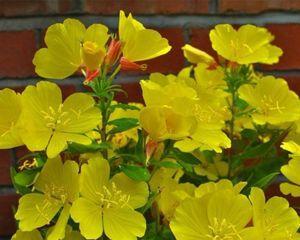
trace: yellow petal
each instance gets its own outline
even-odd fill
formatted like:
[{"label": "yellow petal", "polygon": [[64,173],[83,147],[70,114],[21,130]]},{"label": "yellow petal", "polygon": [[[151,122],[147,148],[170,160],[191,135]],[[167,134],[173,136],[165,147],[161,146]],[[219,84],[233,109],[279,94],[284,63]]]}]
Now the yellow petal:
[{"label": "yellow petal", "polygon": [[103,216],[104,232],[110,239],[115,240],[134,240],[138,237],[144,236],[146,228],[146,220],[142,214],[130,208],[125,207],[121,208],[109,208],[104,210]]},{"label": "yellow petal", "polygon": [[12,240],[43,240],[43,239],[39,231],[37,230],[35,230],[27,232],[19,230],[13,235]]},{"label": "yellow petal", "polygon": [[69,218],[71,205],[69,204],[65,204],[54,227],[50,233],[47,237],[47,240],[55,240],[64,239],[65,237],[65,232],[66,228]]},{"label": "yellow petal", "polygon": [[168,43],[168,40],[164,38],[156,31],[149,29],[145,29],[137,32],[136,33],[134,39],[131,39],[127,40],[123,49],[123,56],[127,59],[134,62],[137,61],[142,61],[154,58],[163,55],[167,53],[171,50],[171,48]]},{"label": "yellow petal", "polygon": [[1,115],[0,122],[0,149],[4,149],[16,147],[22,145],[23,143],[20,137],[18,129],[19,127],[19,118],[21,114],[22,107],[21,102],[21,96],[10,89],[4,89],[0,91],[0,117]]},{"label": "yellow petal", "polygon": [[62,205],[59,201],[52,198],[46,197],[45,195],[37,193],[31,193],[21,197],[19,201],[19,206],[15,216],[16,219],[19,220],[19,226],[22,231],[31,231],[37,228],[41,227],[50,223],[53,218],[58,212]]},{"label": "yellow petal", "polygon": [[107,42],[109,38],[108,32],[108,28],[104,25],[100,24],[93,24],[87,28],[84,38],[84,41],[88,41],[96,43],[102,50],[103,52],[105,49],[105,45]]},{"label": "yellow petal", "polygon": [[130,198],[128,203],[133,209],[139,208],[145,205],[148,199],[149,194],[148,187],[147,183],[143,182],[136,182],[128,177],[123,173],[121,173],[114,175],[113,178],[112,177],[111,182],[115,183],[117,187],[122,193],[130,196]]},{"label": "yellow petal", "polygon": [[211,231],[209,228],[209,224],[207,216],[207,199],[186,198],[176,210],[174,219],[170,222],[170,227],[177,240],[195,240],[200,239],[208,235]]},{"label": "yellow petal", "polygon": [[53,25],[49,27],[46,33],[45,42],[48,48],[43,48],[38,51],[35,55],[33,62],[36,68],[35,69],[36,73],[42,77],[47,78],[58,79],[62,79],[67,77],[73,74],[77,70],[81,63],[80,48],[80,44],[83,39],[85,31],[84,25],[77,20],[73,19],[67,19],[62,23],[58,23]]},{"label": "yellow petal", "polygon": [[182,48],[185,57],[189,62],[197,64],[198,63],[204,63],[209,65],[215,62],[214,58],[205,52],[192,46],[188,44],[187,44],[182,47]]},{"label": "yellow petal", "polygon": [[[62,161],[59,157],[52,159],[48,159],[44,166],[35,183],[34,186],[36,189],[45,193],[49,190],[49,186],[52,186],[54,190],[50,193],[58,199],[62,198],[61,194],[66,194],[67,196],[67,201],[72,202],[77,198],[79,190],[79,176],[78,174],[79,168],[77,163],[73,161],[69,161],[69,160],[64,163]],[[65,193],[58,190],[62,189],[67,192]],[[57,192],[54,189],[58,189]]]},{"label": "yellow petal", "polygon": [[71,210],[71,216],[75,222],[79,223],[79,228],[81,233],[85,238],[90,239],[97,239],[101,236],[103,232],[102,215],[102,210],[101,206],[96,204],[96,203],[84,198],[78,198],[73,204]]},{"label": "yellow petal", "polygon": [[68,113],[66,117],[68,122],[60,128],[65,132],[70,132],[85,133],[93,129],[100,123],[101,119],[101,114],[99,109],[95,106],[95,102],[92,97],[86,94],[82,93],[74,93],[67,98],[64,102],[62,111],[64,111]]},{"label": "yellow petal", "polygon": [[96,201],[97,202],[99,198],[99,192],[100,194],[103,190],[103,186],[107,185],[110,174],[110,168],[108,163],[106,159],[99,158],[88,159],[88,163],[83,165],[81,170],[80,181],[80,192],[82,196],[92,201]]}]

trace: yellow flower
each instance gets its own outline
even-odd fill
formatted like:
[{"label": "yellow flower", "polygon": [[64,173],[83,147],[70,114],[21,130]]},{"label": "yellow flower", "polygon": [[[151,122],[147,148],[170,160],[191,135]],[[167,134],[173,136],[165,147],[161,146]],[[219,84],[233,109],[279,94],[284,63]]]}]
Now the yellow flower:
[{"label": "yellow flower", "polygon": [[[222,68],[221,67],[217,67],[214,69],[207,69],[207,66],[203,63],[199,63],[194,69],[195,79],[197,83],[197,88],[200,88],[210,90],[214,90],[219,89],[223,90],[226,86],[226,82],[224,80],[224,72]],[[225,94],[220,91],[220,92],[223,96]]]},{"label": "yellow flower", "polygon": [[82,144],[90,144],[91,140],[87,136],[83,135],[96,127],[100,120],[100,112],[98,108],[94,107],[94,101],[92,97],[82,93],[76,93],[71,95],[62,103],[61,91],[57,85],[53,83],[43,81],[36,84],[38,86],[28,86],[22,94],[22,99],[23,109],[21,117],[22,122],[21,137],[26,146],[32,151],[37,151],[46,150],[48,158],[52,158],[56,156],[67,147],[67,142],[74,142]]},{"label": "yellow flower", "polygon": [[167,139],[172,139],[176,140],[188,136],[191,129],[192,125],[191,119],[181,114],[176,113],[172,108],[167,106],[157,107],[144,107],[140,113],[140,123],[143,128],[150,136],[153,140],[157,141],[161,141]]},{"label": "yellow flower", "polygon": [[[166,168],[162,167],[155,172],[151,179],[149,183],[151,190],[159,193],[155,200],[157,204],[159,211],[161,211],[164,217],[164,220],[169,222],[173,217],[176,209],[185,198],[189,197],[193,197],[194,195],[195,186],[190,183],[179,183],[180,178],[183,174],[183,171],[180,169],[176,169]],[[166,159],[164,160],[172,161],[172,159]]]},{"label": "yellow flower", "polygon": [[59,79],[63,79],[71,75],[83,66],[92,71],[97,69],[101,64],[106,53],[105,46],[109,38],[107,27],[101,24],[93,24],[87,30],[81,22],[75,19],[67,19],[62,23],[58,23],[54,24],[48,28],[45,37],[45,41],[47,48],[43,48],[37,51],[32,62],[35,66],[35,70],[38,75],[45,78]]},{"label": "yellow flower", "polygon": [[248,85],[244,85],[240,88],[239,93],[241,98],[247,102],[250,106],[255,108],[256,111],[251,115],[255,123],[260,124],[264,124],[268,123],[273,124],[281,124],[287,122],[291,122],[299,119],[300,115],[300,102],[297,94],[290,90],[287,83],[284,79],[279,78],[277,79],[272,76],[266,76],[257,81],[257,84],[254,86]]},{"label": "yellow flower", "polygon": [[141,111],[140,120],[141,126],[149,133],[151,137],[157,140],[171,139],[180,140],[174,145],[181,150],[188,152],[198,148],[202,150],[214,150],[220,153],[222,147],[226,148],[231,146],[230,140],[222,130],[225,126],[224,122],[227,117],[227,109],[225,99],[226,93],[220,89],[208,88],[205,84],[203,85],[189,76],[190,68],[182,70],[178,76],[170,75],[166,76],[161,74],[151,74],[148,81],[142,80],[141,84],[146,107]]},{"label": "yellow flower", "polygon": [[213,193],[213,194],[204,196],[201,198],[188,198],[183,201],[180,206],[176,209],[175,216],[170,225],[171,229],[177,240],[184,240],[215,239],[222,240],[233,239],[246,239],[253,240],[255,235],[254,229],[250,227],[246,227],[251,220],[252,214],[252,207],[247,197],[241,194],[235,194],[230,190],[221,190]]},{"label": "yellow flower", "polygon": [[221,156],[222,155],[216,155],[211,158],[213,159],[208,159],[205,155],[200,153],[197,157],[201,163],[200,164],[195,166],[194,169],[195,173],[201,176],[205,176],[211,181],[215,181],[219,179],[220,177],[224,177],[228,175],[228,171],[229,167],[228,168],[228,163],[224,161],[222,161]]},{"label": "yellow flower", "polygon": [[162,37],[157,31],[150,29],[146,29],[140,22],[133,18],[131,14],[126,18],[124,11],[120,11],[119,22],[119,38],[122,44],[122,48],[123,58],[131,62],[137,62],[155,58],[164,54],[168,53],[171,49],[168,43],[168,40]]},{"label": "yellow flower", "polygon": [[205,67],[216,65],[214,58],[205,52],[192,46],[188,44],[185,44],[182,48],[185,58],[191,63],[197,64],[202,63],[203,63],[207,66]]},{"label": "yellow flower", "polygon": [[147,202],[148,196],[148,185],[144,182],[135,182],[122,173],[114,175],[112,179],[109,179],[110,175],[110,167],[106,160],[100,158],[98,159],[92,159],[82,166],[80,178],[80,190],[81,196],[74,203],[71,210],[71,215],[75,222],[79,223],[80,232],[86,239],[96,239],[102,236],[103,232],[111,239],[116,240],[120,240],[135,239],[144,235],[146,228],[146,222],[142,214],[134,210],[141,207]]},{"label": "yellow flower", "polygon": [[39,192],[30,193],[22,196],[19,202],[19,206],[17,211],[15,217],[19,222],[19,228],[23,231],[32,231],[37,228],[50,224],[51,221],[62,208],[56,224],[53,230],[47,239],[50,240],[54,240],[63,239],[65,235],[65,230],[69,217],[70,210],[72,202],[78,197],[79,189],[79,176],[78,174],[79,168],[76,162],[71,161],[67,161],[63,164],[60,158],[56,158],[52,159],[48,159],[36,181],[33,188]]},{"label": "yellow flower", "polygon": [[288,240],[294,240],[299,239],[300,235],[296,232],[300,226],[299,218],[297,212],[293,208],[289,207],[289,203],[285,198],[279,197],[272,197],[266,202],[265,198],[264,193],[261,189],[257,188],[252,188],[251,190],[250,199],[252,203],[253,207],[253,224],[260,236],[259,240],[260,239],[265,240],[273,240],[277,239]]},{"label": "yellow flower", "polygon": [[21,102],[21,98],[20,94],[16,93],[10,89],[4,89],[0,91],[0,117],[1,115],[0,122],[0,149],[14,148],[18,146],[23,145],[23,143],[19,135],[19,130],[18,132],[19,124],[19,120],[21,113],[22,109]]},{"label": "yellow flower", "polygon": [[24,231],[19,230],[13,235],[11,240],[43,240],[43,239],[39,231],[38,230],[28,231],[26,232]]},{"label": "yellow flower", "polygon": [[273,64],[278,62],[279,58],[283,53],[281,49],[275,46],[270,44],[274,38],[272,34],[268,32],[267,28],[258,27],[251,25],[245,25],[241,26],[237,31],[231,25],[227,24],[218,24],[210,33],[210,40],[211,40],[213,49],[220,55],[229,61],[236,62],[240,64],[247,64],[258,63]]}]

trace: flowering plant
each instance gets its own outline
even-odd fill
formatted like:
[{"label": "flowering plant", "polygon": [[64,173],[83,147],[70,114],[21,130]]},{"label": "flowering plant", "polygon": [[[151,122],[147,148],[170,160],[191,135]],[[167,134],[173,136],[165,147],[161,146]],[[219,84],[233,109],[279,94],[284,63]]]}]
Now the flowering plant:
[{"label": "flowering plant", "polygon": [[101,24],[94,24],[87,28],[78,20],[68,19],[49,27],[45,36],[46,47],[37,51],[33,60],[37,75],[49,79],[64,79],[79,71],[84,75],[84,84],[89,91],[85,93],[75,93],[63,100],[60,88],[52,81],[40,81],[34,86],[29,86],[20,94],[10,89],[0,90],[0,148],[5,149],[25,145],[31,153],[21,158],[18,165],[12,167],[11,172],[14,187],[21,196],[15,216],[19,229],[11,239],[18,240],[70,240],[93,239],[133,240],[138,238],[148,240],[170,239],[187,240],[255,240],[260,239],[285,240],[300,239],[298,231],[300,222],[298,214],[283,197],[266,198],[263,190],[274,181],[281,172],[287,178],[279,185],[282,194],[300,197],[300,178],[297,174],[300,169],[300,143],[299,139],[300,101],[284,79],[262,74],[255,70],[254,64],[272,64],[278,62],[283,50],[271,44],[274,38],[265,28],[248,25],[241,26],[237,31],[229,24],[219,24],[209,33],[212,46],[218,55],[218,59],[190,45],[183,46],[183,54],[191,64],[176,75],[155,73],[140,82],[145,105],[136,103],[119,103],[114,100],[115,93],[124,91],[113,81],[120,71],[142,71],[146,69],[145,61],[168,53],[171,49],[167,40],[156,31],[146,28],[130,14],[126,16],[121,10],[118,34],[110,34],[107,27]]}]

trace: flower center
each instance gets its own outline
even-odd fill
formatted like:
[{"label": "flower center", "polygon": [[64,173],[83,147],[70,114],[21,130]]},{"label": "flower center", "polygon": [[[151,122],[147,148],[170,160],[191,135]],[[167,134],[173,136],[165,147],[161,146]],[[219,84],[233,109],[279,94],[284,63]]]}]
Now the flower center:
[{"label": "flower center", "polygon": [[63,111],[63,104],[60,104],[57,110],[54,110],[54,108],[50,106],[49,105],[48,111],[41,111],[42,114],[46,122],[46,127],[50,128],[54,130],[57,128],[57,125],[65,125],[72,119],[66,118],[66,116],[68,113]]},{"label": "flower center", "polygon": [[57,186],[52,183],[51,184],[47,184],[45,187],[45,191],[44,192],[46,196],[49,200],[54,199],[60,201],[64,204],[68,199],[68,193],[64,187],[62,186]]},{"label": "flower center", "polygon": [[113,181],[110,188],[108,188],[105,186],[103,186],[102,192],[96,192],[96,194],[98,194],[100,198],[100,204],[103,209],[107,208],[120,207],[122,208],[123,207],[129,202],[130,196],[131,195],[125,194],[120,190],[119,190],[114,182]]},{"label": "flower center", "polygon": [[241,236],[239,234],[236,229],[234,225],[230,223],[225,219],[220,220],[214,217],[213,222],[209,227],[209,228],[211,231],[211,232],[207,237],[213,240],[229,240],[238,239],[242,240]]},{"label": "flower center", "polygon": [[262,109],[263,114],[267,115],[269,111],[277,111],[279,113],[284,113],[281,111],[285,109],[285,107],[280,106],[278,101],[271,98],[270,96],[264,95],[261,100],[262,105],[261,109]]}]

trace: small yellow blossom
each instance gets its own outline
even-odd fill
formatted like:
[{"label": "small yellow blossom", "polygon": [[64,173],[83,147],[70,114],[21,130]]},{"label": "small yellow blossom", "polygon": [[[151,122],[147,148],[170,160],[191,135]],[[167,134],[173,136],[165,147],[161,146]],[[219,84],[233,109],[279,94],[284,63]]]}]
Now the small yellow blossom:
[{"label": "small yellow blossom", "polygon": [[72,202],[78,197],[79,191],[79,176],[78,174],[79,168],[76,162],[70,161],[66,161],[64,164],[60,158],[56,158],[52,159],[48,159],[36,181],[33,188],[39,192],[30,193],[21,197],[19,201],[19,206],[17,211],[15,217],[19,222],[19,228],[23,231],[32,231],[37,228],[50,224],[55,215],[62,209],[53,230],[47,239],[50,240],[56,240],[63,239],[65,235],[65,229],[68,221]]},{"label": "small yellow blossom", "polygon": [[76,93],[71,95],[62,103],[62,98],[61,91],[57,85],[53,83],[43,81],[34,86],[28,86],[22,94],[22,103],[23,109],[21,117],[22,128],[20,132],[23,141],[30,151],[37,151],[46,150],[48,158],[52,158],[55,157],[66,148],[68,142],[74,142],[87,145],[91,143],[91,139],[84,135],[85,133],[89,132],[99,124],[100,118],[100,110],[94,106],[95,103],[92,97],[82,93]]},{"label": "small yellow blossom", "polygon": [[[195,186],[190,183],[179,183],[180,178],[184,172],[180,169],[176,169],[166,168],[162,167],[154,173],[149,183],[151,190],[158,193],[158,194],[155,200],[157,204],[159,210],[164,215],[164,220],[169,222],[173,218],[176,209],[185,198],[189,197],[193,197],[194,195]],[[163,161],[169,160],[173,162],[175,160],[169,159],[164,159]]]},{"label": "small yellow blossom", "polygon": [[137,62],[155,58],[164,54],[168,53],[171,49],[166,38],[163,38],[157,31],[150,29],[146,29],[140,22],[133,18],[130,13],[127,18],[124,12],[120,10],[119,23],[119,38],[122,44],[122,48],[123,58],[131,62]]},{"label": "small yellow blossom", "polygon": [[96,70],[101,64],[106,53],[105,46],[109,38],[107,27],[101,24],[93,24],[87,30],[81,22],[75,19],[67,19],[62,23],[57,23],[50,26],[47,30],[45,37],[45,41],[47,48],[42,48],[36,52],[33,61],[36,73],[41,77],[55,79],[63,79],[73,74],[81,67],[85,67],[89,70]]},{"label": "small yellow blossom", "polygon": [[291,122],[299,119],[300,115],[300,102],[297,94],[290,90],[287,83],[284,79],[278,78],[271,76],[267,76],[258,80],[255,86],[248,85],[244,85],[240,88],[239,93],[241,98],[247,102],[251,107],[255,108],[255,112],[251,114],[254,122],[258,124],[264,124],[268,123],[278,125],[287,122]]},{"label": "small yellow blossom", "polygon": [[283,53],[281,49],[271,44],[274,38],[272,34],[265,28],[259,27],[252,25],[245,25],[241,26],[237,31],[231,25],[227,24],[218,24],[210,33],[210,40],[211,40],[213,49],[220,55],[231,62],[235,62],[241,64],[249,64],[256,63],[273,64],[278,62],[279,58]]},{"label": "small yellow blossom", "polygon": [[171,229],[177,240],[184,240],[215,239],[222,240],[232,239],[254,240],[255,232],[253,228],[247,226],[251,220],[252,216],[252,207],[247,197],[241,194],[235,194],[230,190],[226,189],[217,191],[209,195],[204,196],[200,198],[186,198],[176,210],[175,215],[170,225]]},{"label": "small yellow blossom", "polygon": [[261,189],[257,188],[252,188],[251,190],[250,199],[252,203],[253,207],[253,224],[256,230],[259,234],[261,240],[273,240],[277,239],[288,240],[298,240],[300,236],[297,231],[300,226],[300,220],[297,213],[293,208],[289,207],[289,203],[285,198],[279,197],[273,197],[266,201],[265,198],[264,193]]},{"label": "small yellow blossom", "polygon": [[21,95],[17,93],[10,89],[4,89],[0,91],[0,117],[1,115],[0,122],[0,149],[6,149],[15,147],[23,145],[23,143],[19,135],[19,130],[18,132],[19,124],[19,120],[21,113],[22,109],[21,102]]},{"label": "small yellow blossom", "polygon": [[136,182],[130,179],[123,173],[116,174],[110,180],[110,168],[108,162],[101,158],[96,159],[90,159],[87,164],[84,164],[81,169],[80,182],[80,191],[81,195],[74,203],[71,210],[71,215],[75,222],[79,223],[80,232],[86,239],[96,239],[102,236],[103,232],[112,240],[120,240],[135,239],[144,235],[146,228],[146,222],[142,214],[134,210],[141,207],[147,202],[148,196],[148,185],[144,182]]}]

